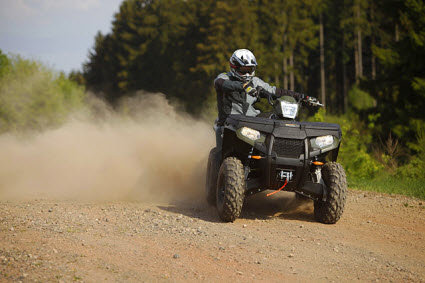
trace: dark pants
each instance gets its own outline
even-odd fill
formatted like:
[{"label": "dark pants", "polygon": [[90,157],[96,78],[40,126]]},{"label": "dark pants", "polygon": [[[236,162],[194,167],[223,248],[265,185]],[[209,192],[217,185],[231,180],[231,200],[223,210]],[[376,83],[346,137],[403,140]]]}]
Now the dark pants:
[{"label": "dark pants", "polygon": [[216,146],[219,152],[220,151],[222,150],[223,134],[224,127],[220,126],[218,126],[215,128],[216,138]]}]

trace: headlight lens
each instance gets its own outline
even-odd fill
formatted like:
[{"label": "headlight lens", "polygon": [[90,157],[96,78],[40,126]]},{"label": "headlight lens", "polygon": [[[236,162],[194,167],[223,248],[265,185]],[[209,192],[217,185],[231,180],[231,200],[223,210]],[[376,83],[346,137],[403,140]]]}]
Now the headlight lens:
[{"label": "headlight lens", "polygon": [[311,139],[311,146],[316,149],[321,149],[327,151],[337,146],[338,144],[338,140],[331,135],[325,135],[327,136],[322,136],[315,138]]},{"label": "headlight lens", "polygon": [[281,101],[281,108],[283,117],[293,119],[296,117],[298,109],[298,105],[294,103],[290,103],[285,101]]},{"label": "headlight lens", "polygon": [[317,137],[315,141],[317,146],[321,148],[323,148],[327,146],[332,145],[333,141],[333,136],[329,135],[325,136]]},{"label": "headlight lens", "polygon": [[260,139],[261,136],[259,131],[246,127],[243,127],[240,133],[244,136],[250,139],[251,140],[255,141],[259,139]]}]

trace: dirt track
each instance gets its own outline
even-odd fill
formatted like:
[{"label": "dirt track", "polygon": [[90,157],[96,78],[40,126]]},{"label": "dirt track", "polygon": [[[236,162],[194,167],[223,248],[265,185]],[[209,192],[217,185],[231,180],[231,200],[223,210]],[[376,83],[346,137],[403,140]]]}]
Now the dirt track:
[{"label": "dirt track", "polygon": [[354,191],[350,191],[345,211],[341,220],[335,225],[324,225],[314,221],[311,202],[297,202],[292,194],[283,192],[269,199],[264,195],[253,196],[244,207],[242,217],[233,223],[221,223],[214,209],[201,202],[183,202],[171,204],[157,204],[134,202],[87,203],[66,201],[38,200],[23,202],[0,202],[0,281],[65,281],[149,281],[257,281],[280,282],[284,280],[309,281],[425,281],[425,206],[422,201],[401,197]]}]

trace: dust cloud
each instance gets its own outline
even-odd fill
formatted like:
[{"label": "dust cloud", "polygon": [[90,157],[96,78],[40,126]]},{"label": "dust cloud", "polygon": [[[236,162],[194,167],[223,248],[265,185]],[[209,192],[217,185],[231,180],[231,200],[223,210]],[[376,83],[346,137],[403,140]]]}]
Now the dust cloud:
[{"label": "dust cloud", "polygon": [[168,102],[162,94],[145,94],[123,102],[118,111],[112,111],[97,101],[95,115],[92,110],[87,113],[80,113],[58,128],[47,130],[25,138],[12,134],[4,134],[0,136],[0,200],[14,200],[44,198],[63,200],[82,200],[93,201],[126,200],[173,201],[203,198],[206,162],[209,150],[214,144],[214,135],[210,125],[179,112]]}]

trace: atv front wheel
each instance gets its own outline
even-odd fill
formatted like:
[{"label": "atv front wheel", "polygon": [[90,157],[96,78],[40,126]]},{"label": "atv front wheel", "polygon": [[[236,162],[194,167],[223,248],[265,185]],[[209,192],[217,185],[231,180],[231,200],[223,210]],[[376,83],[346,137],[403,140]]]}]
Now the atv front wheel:
[{"label": "atv front wheel", "polygon": [[216,204],[216,197],[217,183],[218,173],[220,166],[218,153],[219,155],[219,151],[216,147],[210,150],[207,167],[206,182],[206,197],[208,204],[212,205],[212,206]]},{"label": "atv front wheel", "polygon": [[324,165],[322,169],[322,177],[327,187],[327,195],[325,201],[318,200],[314,202],[314,213],[316,220],[322,223],[329,224],[333,224],[337,222],[340,218],[343,212],[346,200],[347,188],[346,174],[342,166],[338,163],[334,162],[331,162]]},{"label": "atv front wheel", "polygon": [[245,180],[245,176],[243,166],[240,160],[234,157],[230,157],[225,159],[220,168],[219,172],[217,188],[217,195],[216,197],[218,213],[222,220],[228,222],[233,222],[237,218],[238,218],[241,212],[244,200],[245,190],[246,185]]}]

